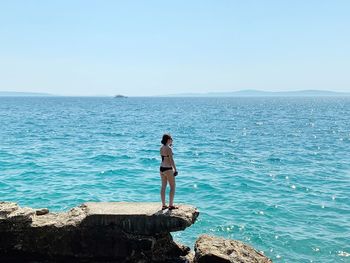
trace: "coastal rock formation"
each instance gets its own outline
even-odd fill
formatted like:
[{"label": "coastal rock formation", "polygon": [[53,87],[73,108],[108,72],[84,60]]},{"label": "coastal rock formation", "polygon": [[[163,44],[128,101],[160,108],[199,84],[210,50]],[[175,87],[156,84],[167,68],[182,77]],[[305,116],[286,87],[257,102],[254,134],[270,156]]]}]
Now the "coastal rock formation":
[{"label": "coastal rock formation", "polygon": [[199,214],[196,208],[186,205],[181,205],[175,210],[161,210],[159,203],[127,203],[123,202],[99,203],[85,203],[66,212],[56,213],[51,213],[46,209],[21,208],[16,203],[8,202],[0,202],[0,261],[8,259],[23,260],[33,259],[38,260],[60,259],[66,261],[72,260],[97,261],[111,260],[115,262],[160,262],[169,261],[176,262],[186,261],[185,256],[189,254],[190,249],[173,241],[170,232],[183,230],[194,223]]},{"label": "coastal rock formation", "polygon": [[47,208],[37,209],[21,207],[12,202],[0,202],[0,262],[118,262],[137,262],[141,263],[154,262],[162,262],[215,263],[219,262],[262,263],[268,263],[272,261],[251,247],[239,241],[231,240],[205,235],[199,237],[195,245],[195,253],[191,252],[189,248],[173,241],[170,232],[182,230],[192,225],[196,220],[199,214],[196,208],[186,205],[180,205],[178,210],[161,210],[159,203],[128,203],[124,202],[96,203],[85,203],[66,212],[56,213],[50,213]]},{"label": "coastal rock formation", "polygon": [[195,255],[194,262],[199,263],[271,263],[272,261],[261,253],[257,251],[253,248],[239,241],[226,239],[207,235],[201,235],[197,240],[195,244]]}]

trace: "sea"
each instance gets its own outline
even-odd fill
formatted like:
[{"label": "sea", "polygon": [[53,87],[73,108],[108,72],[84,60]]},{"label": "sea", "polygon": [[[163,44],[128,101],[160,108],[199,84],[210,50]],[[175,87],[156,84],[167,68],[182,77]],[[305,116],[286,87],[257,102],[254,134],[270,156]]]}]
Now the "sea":
[{"label": "sea", "polygon": [[174,157],[179,173],[176,179],[175,204],[189,204],[197,207],[201,214],[195,224],[183,231],[172,233],[175,240],[192,248],[196,239],[203,233],[243,241],[277,262],[350,262],[350,97],[278,97],[190,98],[134,97],[124,98],[102,97],[0,97],[0,201],[16,201],[21,206],[39,208],[46,207],[53,211],[64,211],[88,201],[160,202],[159,148],[162,135],[167,132],[172,135]]}]

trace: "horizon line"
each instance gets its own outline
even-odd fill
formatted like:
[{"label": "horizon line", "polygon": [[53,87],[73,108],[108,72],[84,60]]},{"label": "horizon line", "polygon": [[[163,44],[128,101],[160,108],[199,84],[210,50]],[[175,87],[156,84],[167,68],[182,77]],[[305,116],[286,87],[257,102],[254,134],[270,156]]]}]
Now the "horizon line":
[{"label": "horizon line", "polygon": [[[214,91],[200,92],[176,93],[168,94],[146,95],[126,95],[118,93],[109,95],[110,94],[95,94],[91,95],[75,94],[56,94],[44,92],[26,91],[0,91],[0,96],[5,97],[31,97],[29,96],[38,97],[114,97],[120,95],[126,97],[192,97],[205,97],[206,95],[209,97],[230,97],[230,95],[235,95],[239,98],[239,95],[248,96],[254,96],[254,93],[261,93],[256,96],[282,95],[287,93],[329,93],[329,95],[350,95],[350,91],[319,90],[315,89],[294,90],[272,91],[268,90],[248,89],[241,89],[243,90],[227,91]],[[316,96],[318,94],[311,94]],[[327,96],[327,94],[322,95],[325,96]]]}]

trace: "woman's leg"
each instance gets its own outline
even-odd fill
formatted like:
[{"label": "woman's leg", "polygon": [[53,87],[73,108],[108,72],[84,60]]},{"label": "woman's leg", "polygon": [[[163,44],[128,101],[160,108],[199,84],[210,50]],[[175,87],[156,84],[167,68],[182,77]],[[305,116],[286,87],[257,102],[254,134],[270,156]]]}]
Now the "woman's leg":
[{"label": "woman's leg", "polygon": [[173,174],[173,171],[167,171],[166,175],[167,177],[167,181],[168,181],[170,186],[169,201],[169,206],[173,206],[174,197],[175,193],[175,186],[176,186],[175,182],[175,178]]},{"label": "woman's leg", "polygon": [[160,192],[162,204],[163,207],[166,206],[165,194],[167,183],[167,178],[165,174],[161,172],[160,171],[161,183],[161,190]]}]

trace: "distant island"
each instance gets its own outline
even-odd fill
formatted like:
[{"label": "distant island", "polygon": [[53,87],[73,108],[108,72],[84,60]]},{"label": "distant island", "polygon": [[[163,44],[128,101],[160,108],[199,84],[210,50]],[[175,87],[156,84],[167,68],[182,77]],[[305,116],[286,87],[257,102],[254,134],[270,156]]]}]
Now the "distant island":
[{"label": "distant island", "polygon": [[198,93],[191,93],[173,94],[163,96],[165,97],[294,97],[315,96],[350,96],[350,92],[338,92],[322,90],[311,90],[289,91],[274,92],[270,91],[250,90],[239,90],[241,91],[227,92],[220,92]]},{"label": "distant island", "polygon": [[0,96],[7,97],[29,97],[27,96],[33,97],[38,96],[42,97],[51,96],[55,96],[53,95],[48,93],[44,93],[28,92],[14,92],[4,91],[0,91]]},{"label": "distant island", "polygon": [[[271,91],[251,90],[239,90],[241,91],[225,92],[219,92],[197,93],[184,93],[163,95],[151,96],[152,97],[319,97],[334,96],[332,97],[350,96],[350,92],[341,92],[322,90],[310,90],[288,91],[283,91],[275,92]],[[0,97],[45,97],[62,96],[47,93],[29,92],[20,92],[4,91],[0,91]],[[113,98],[128,98],[128,96],[118,94],[113,96]],[[110,97],[110,95],[96,96],[79,95],[86,97]],[[70,97],[69,95],[64,97]]]}]

